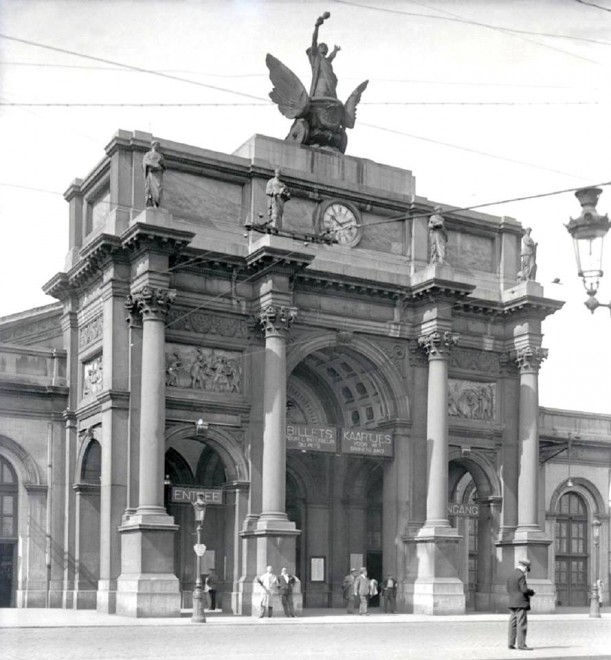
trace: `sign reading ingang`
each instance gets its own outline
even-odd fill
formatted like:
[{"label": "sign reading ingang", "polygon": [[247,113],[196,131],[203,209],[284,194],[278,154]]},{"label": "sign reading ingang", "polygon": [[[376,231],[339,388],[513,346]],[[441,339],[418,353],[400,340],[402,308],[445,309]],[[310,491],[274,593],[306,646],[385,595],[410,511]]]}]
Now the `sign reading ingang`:
[{"label": "sign reading ingang", "polygon": [[334,427],[311,426],[287,424],[286,431],[286,443],[287,449],[292,449],[307,450],[333,453],[337,452],[337,429]]},{"label": "sign reading ingang", "polygon": [[394,446],[392,433],[373,431],[353,428],[351,429],[342,429],[341,448],[343,453],[385,457],[394,457]]},{"label": "sign reading ingang", "polygon": [[214,489],[202,489],[190,487],[172,486],[171,489],[171,496],[170,501],[174,503],[189,504],[193,504],[197,499],[198,494],[202,494],[204,499],[207,504],[223,504],[223,491]]}]

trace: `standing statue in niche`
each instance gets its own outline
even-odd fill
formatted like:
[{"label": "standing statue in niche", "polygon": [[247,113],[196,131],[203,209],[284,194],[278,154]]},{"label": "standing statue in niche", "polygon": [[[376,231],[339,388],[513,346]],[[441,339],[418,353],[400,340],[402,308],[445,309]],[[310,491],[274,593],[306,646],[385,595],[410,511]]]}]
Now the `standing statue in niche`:
[{"label": "standing statue in niche", "polygon": [[266,189],[266,193],[268,201],[268,218],[265,224],[277,230],[282,229],[283,214],[285,202],[289,200],[291,195],[287,186],[279,179],[280,173],[280,169],[276,169],[274,177],[267,182]]},{"label": "standing statue in niche", "polygon": [[521,244],[521,269],[519,272],[517,277],[518,281],[534,281],[536,277],[537,266],[536,262],[537,246],[538,244],[531,238],[531,228],[525,228]]},{"label": "standing statue in niche", "polygon": [[435,212],[430,218],[428,223],[430,250],[430,256],[429,260],[431,264],[442,264],[446,263],[446,249],[448,237],[443,216],[440,214],[441,206],[436,206],[434,210]]},{"label": "standing statue in niche", "polygon": [[151,145],[151,150],[146,153],[143,159],[143,167],[145,182],[145,206],[149,207],[160,208],[163,192],[163,173],[166,168],[163,155],[159,151],[160,141],[154,140]]},{"label": "standing statue in niche", "polygon": [[286,140],[294,143],[317,147],[345,154],[347,143],[346,129],[354,127],[356,119],[356,108],[369,81],[362,82],[352,93],[344,105],[337,97],[337,82],[332,63],[340,48],[336,45],[330,55],[326,43],[318,43],[319,28],[330,16],[330,12],[325,12],[316,21],[311,44],[306,50],[312,71],[312,79],[309,93],[296,75],[278,59],[268,53],[266,60],[273,88],[269,95],[284,116],[294,120]]}]

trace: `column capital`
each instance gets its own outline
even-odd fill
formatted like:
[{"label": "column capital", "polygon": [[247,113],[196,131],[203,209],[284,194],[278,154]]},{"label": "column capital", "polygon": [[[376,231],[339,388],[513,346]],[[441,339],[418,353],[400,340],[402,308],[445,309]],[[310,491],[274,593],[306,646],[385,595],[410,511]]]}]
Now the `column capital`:
[{"label": "column capital", "polygon": [[543,348],[530,345],[528,345],[512,351],[512,356],[516,363],[521,374],[528,373],[538,373],[542,362],[548,357],[548,349]]},{"label": "column capital", "polygon": [[427,334],[421,335],[418,339],[418,343],[421,349],[427,353],[429,360],[436,359],[448,359],[450,350],[458,344],[459,336],[458,334],[447,331],[442,332],[438,331],[434,331]]},{"label": "column capital", "polygon": [[174,300],[177,292],[173,290],[146,285],[137,292],[128,295],[125,304],[127,310],[129,315],[128,319],[132,326],[132,317],[139,313],[143,320],[161,320],[165,321],[171,304]]},{"label": "column capital", "polygon": [[267,305],[260,313],[258,318],[266,337],[277,335],[282,335],[286,336],[290,327],[298,315],[296,308],[284,306],[272,305]]}]

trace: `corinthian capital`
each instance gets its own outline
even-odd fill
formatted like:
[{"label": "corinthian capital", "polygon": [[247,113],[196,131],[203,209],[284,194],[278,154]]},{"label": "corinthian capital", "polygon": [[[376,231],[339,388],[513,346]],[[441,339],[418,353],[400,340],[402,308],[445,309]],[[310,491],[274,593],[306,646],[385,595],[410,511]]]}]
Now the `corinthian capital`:
[{"label": "corinthian capital", "polygon": [[430,359],[447,359],[452,348],[457,345],[459,338],[459,334],[448,332],[440,332],[436,331],[419,337],[418,342],[420,348],[424,350]]},{"label": "corinthian capital", "polygon": [[539,371],[541,364],[548,356],[548,350],[540,347],[534,347],[529,345],[522,348],[518,349],[512,354],[521,373],[536,373]]},{"label": "corinthian capital", "polygon": [[129,295],[125,304],[131,316],[135,311],[139,311],[144,320],[165,320],[171,304],[175,298],[177,292],[168,289],[153,287],[146,285],[137,292]]},{"label": "corinthian capital", "polygon": [[282,333],[287,333],[297,315],[297,311],[293,308],[289,307],[269,305],[259,314],[259,321],[266,335]]}]

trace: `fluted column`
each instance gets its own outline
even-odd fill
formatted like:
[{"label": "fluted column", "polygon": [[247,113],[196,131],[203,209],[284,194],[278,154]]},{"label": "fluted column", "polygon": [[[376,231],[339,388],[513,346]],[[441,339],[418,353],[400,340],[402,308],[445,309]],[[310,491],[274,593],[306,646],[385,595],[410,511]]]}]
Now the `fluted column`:
[{"label": "fluted column", "polygon": [[140,416],[139,489],[138,514],[155,513],[165,513],[163,485],[164,481],[165,429],[165,325],[168,309],[175,296],[175,292],[167,289],[146,286],[131,296],[142,314],[142,372]]},{"label": "fluted column", "polygon": [[259,319],[265,333],[264,413],[262,476],[262,510],[260,522],[268,520],[287,520],[285,509],[286,434],[286,343],[289,329],[296,316],[296,312],[293,308],[269,305],[261,313]]},{"label": "fluted column", "polygon": [[428,353],[429,365],[427,418],[428,475],[425,528],[450,528],[447,511],[448,493],[448,365],[449,351],[458,341],[458,335],[448,332],[436,332],[419,337],[419,345]]},{"label": "fluted column", "polygon": [[519,451],[518,506],[518,532],[540,531],[538,520],[539,455],[539,445],[538,422],[539,413],[538,390],[538,374],[541,363],[548,356],[548,350],[539,347],[527,346],[516,351],[515,357],[520,373],[519,422]]}]

